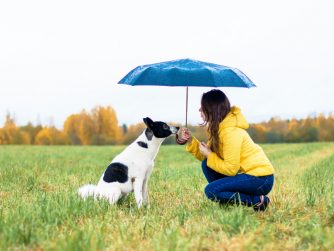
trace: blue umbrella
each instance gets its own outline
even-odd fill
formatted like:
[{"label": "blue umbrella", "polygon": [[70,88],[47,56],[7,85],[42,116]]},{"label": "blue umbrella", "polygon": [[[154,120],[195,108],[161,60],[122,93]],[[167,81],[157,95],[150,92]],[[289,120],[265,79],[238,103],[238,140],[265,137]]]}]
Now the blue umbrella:
[{"label": "blue umbrella", "polygon": [[126,84],[134,86],[140,85],[153,86],[182,86],[186,87],[186,127],[187,125],[188,101],[188,87],[194,86],[201,87],[242,87],[246,88],[255,87],[255,84],[243,73],[238,69],[221,65],[205,62],[189,59],[179,59],[181,60],[176,60],[151,64],[139,66],[132,70],[123,78],[119,82],[119,84]]}]

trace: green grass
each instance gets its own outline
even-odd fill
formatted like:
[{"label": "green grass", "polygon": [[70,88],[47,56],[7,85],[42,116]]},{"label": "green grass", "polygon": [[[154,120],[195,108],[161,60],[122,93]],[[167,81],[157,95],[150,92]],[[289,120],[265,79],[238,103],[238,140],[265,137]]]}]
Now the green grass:
[{"label": "green grass", "polygon": [[0,250],[171,250],[334,250],[334,143],[315,143],[313,144],[290,144],[262,145],[277,170],[274,190],[269,194],[273,205],[264,213],[256,213],[250,208],[240,206],[223,207],[206,199],[203,193],[206,182],[201,172],[200,163],[184,150],[183,146],[163,146],[157,157],[154,170],[149,183],[150,208],[137,209],[133,195],[121,200],[117,205],[111,206],[104,201],[95,202],[91,199],[82,202],[75,193],[79,186],[91,182],[96,183],[107,164],[124,147],[81,147],[61,146],[49,147],[27,146],[0,146]]}]

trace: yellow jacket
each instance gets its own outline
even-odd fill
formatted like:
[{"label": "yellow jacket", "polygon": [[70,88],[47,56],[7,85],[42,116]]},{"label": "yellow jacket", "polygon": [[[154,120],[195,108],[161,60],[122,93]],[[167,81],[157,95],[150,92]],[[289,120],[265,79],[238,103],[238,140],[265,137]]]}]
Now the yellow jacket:
[{"label": "yellow jacket", "polygon": [[[264,176],[274,174],[274,169],[272,165],[262,149],[259,145],[255,144],[248,134],[246,130],[249,126],[246,120],[238,107],[233,106],[223,121],[219,124],[219,136],[220,144],[219,146],[221,159],[215,152],[210,153],[207,159],[207,164],[211,169],[228,176],[233,176],[239,173],[243,173],[255,176]],[[186,150],[194,155],[199,160],[203,161],[206,158],[200,153],[199,148],[200,143],[197,139],[193,137],[192,141],[186,146]],[[209,141],[207,145],[211,145]]]}]

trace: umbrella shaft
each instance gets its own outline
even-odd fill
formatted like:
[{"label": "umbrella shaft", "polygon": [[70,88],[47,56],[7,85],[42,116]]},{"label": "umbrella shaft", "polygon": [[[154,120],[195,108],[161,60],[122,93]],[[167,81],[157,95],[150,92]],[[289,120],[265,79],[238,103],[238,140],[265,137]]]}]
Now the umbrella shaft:
[{"label": "umbrella shaft", "polygon": [[187,128],[187,121],[188,107],[188,87],[186,87],[186,118],[185,125]]}]

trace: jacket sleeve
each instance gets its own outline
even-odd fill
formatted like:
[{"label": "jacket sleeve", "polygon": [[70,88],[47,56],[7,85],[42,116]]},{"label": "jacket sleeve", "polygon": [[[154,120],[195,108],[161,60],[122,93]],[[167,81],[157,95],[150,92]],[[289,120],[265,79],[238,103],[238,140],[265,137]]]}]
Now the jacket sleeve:
[{"label": "jacket sleeve", "polygon": [[238,172],[240,168],[240,159],[241,147],[243,138],[241,133],[237,130],[233,130],[227,133],[226,133],[220,137],[220,141],[221,139],[223,144],[223,149],[220,149],[220,154],[222,157],[221,159],[216,153],[212,152],[208,157],[207,163],[208,167],[218,172],[228,176],[235,176]]},{"label": "jacket sleeve", "polygon": [[199,152],[199,148],[200,142],[194,137],[193,136],[191,143],[186,145],[186,151],[190,152],[194,157],[201,161],[203,161],[205,158],[205,156],[201,154],[200,150]]}]

